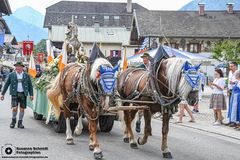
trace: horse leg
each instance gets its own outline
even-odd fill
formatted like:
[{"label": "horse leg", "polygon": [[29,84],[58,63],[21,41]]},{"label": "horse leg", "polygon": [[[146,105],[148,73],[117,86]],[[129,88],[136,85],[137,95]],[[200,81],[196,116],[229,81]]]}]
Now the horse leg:
[{"label": "horse leg", "polygon": [[123,123],[124,125],[124,134],[123,139],[124,143],[129,143],[129,139],[127,127],[126,127],[125,123]]},{"label": "horse leg", "polygon": [[86,98],[82,98],[82,103],[86,116],[88,120],[89,136],[90,143],[89,144],[89,149],[92,150],[93,150],[94,158],[97,159],[101,159],[103,158],[102,149],[101,151],[100,146],[97,137],[97,129],[98,119],[95,120],[95,117],[96,119],[98,113],[97,113],[96,109],[94,109],[90,106],[92,105]]},{"label": "horse leg", "polygon": [[163,119],[162,134],[162,144],[161,148],[163,155],[164,158],[172,159],[172,156],[170,150],[168,149],[167,142],[169,127],[169,123],[170,115],[168,113],[164,113],[163,115]]},{"label": "horse leg", "polygon": [[[66,122],[66,143],[69,145],[74,144],[73,139],[71,127],[70,120],[70,116],[69,103],[65,103],[64,106],[65,104],[64,109],[64,115]],[[65,100],[64,98],[63,100]]]},{"label": "horse leg", "polygon": [[147,142],[148,136],[150,136],[152,131],[151,124],[151,113],[149,109],[145,110],[147,109],[143,110],[145,124],[144,127],[144,134],[143,138],[139,137],[138,139],[138,143],[139,145],[143,145]]},{"label": "horse leg", "polygon": [[90,139],[90,143],[89,148],[90,150],[93,149],[94,158],[97,159],[102,159],[103,157],[102,150],[100,148],[99,143],[97,137],[97,120],[89,120],[89,125]]},{"label": "horse leg", "polygon": [[74,133],[76,136],[80,136],[82,132],[83,128],[82,119],[82,112],[81,114],[80,109],[81,105],[79,103],[78,110],[78,122],[75,128]]},{"label": "horse leg", "polygon": [[[137,149],[138,147],[136,142],[134,138],[134,135],[132,130],[131,123],[133,119],[131,115],[131,111],[124,111],[124,119],[126,126],[128,134],[128,136],[130,143],[130,147],[134,149]],[[136,115],[136,112],[135,113]]]},{"label": "horse leg", "polygon": [[[124,133],[123,138],[124,143],[129,143],[128,131],[124,120],[124,112],[122,111],[118,111],[119,119],[120,120],[122,124],[122,128],[124,129]],[[118,104],[119,106],[122,104]]]}]

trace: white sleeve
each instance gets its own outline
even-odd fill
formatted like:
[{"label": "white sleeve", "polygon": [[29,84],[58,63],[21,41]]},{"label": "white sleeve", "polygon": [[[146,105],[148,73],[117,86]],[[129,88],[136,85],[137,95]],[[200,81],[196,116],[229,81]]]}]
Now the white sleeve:
[{"label": "white sleeve", "polygon": [[219,86],[224,89],[226,82],[225,84],[225,80],[226,79],[222,78],[221,79],[219,82]]}]

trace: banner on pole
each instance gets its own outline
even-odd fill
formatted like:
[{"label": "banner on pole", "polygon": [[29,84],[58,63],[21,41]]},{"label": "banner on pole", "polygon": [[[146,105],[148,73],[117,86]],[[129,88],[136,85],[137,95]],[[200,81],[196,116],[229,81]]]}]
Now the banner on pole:
[{"label": "banner on pole", "polygon": [[23,41],[23,55],[31,55],[31,54],[33,51],[34,44],[33,41]]},{"label": "banner on pole", "polygon": [[37,58],[38,63],[42,63],[44,60],[44,53],[38,53],[38,60]]}]

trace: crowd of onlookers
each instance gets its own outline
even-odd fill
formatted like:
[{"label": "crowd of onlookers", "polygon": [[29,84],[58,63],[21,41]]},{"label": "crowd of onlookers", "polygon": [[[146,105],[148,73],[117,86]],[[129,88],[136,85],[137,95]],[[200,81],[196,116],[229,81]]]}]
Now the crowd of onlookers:
[{"label": "crowd of onlookers", "polygon": [[[229,72],[228,76],[227,85],[226,84],[226,80],[224,79],[224,75],[222,70],[218,68],[215,69],[214,77],[214,81],[208,81],[208,84],[212,90],[212,92],[209,103],[209,108],[213,110],[214,116],[214,121],[213,125],[215,126],[226,125],[230,127],[234,127],[235,129],[240,130],[240,70],[238,70],[238,64],[235,62],[231,62],[229,65]],[[195,119],[192,113],[197,113],[199,112],[198,105],[197,103],[194,107],[193,111],[191,111],[187,103],[180,103],[179,106],[180,110],[179,115],[179,119],[177,123],[182,123],[183,115],[184,117],[184,111],[185,109],[188,113],[190,117],[190,122],[195,122]],[[202,73],[201,71],[200,79],[201,87],[199,90],[199,101],[203,100],[202,99],[202,93],[204,90],[204,85],[206,81],[206,79]],[[223,123],[223,119],[222,110],[226,110],[228,105],[228,113],[227,115],[228,119],[228,123]],[[227,94],[229,98],[229,101],[226,101],[226,96],[224,93],[224,89],[226,89],[227,87]]]}]

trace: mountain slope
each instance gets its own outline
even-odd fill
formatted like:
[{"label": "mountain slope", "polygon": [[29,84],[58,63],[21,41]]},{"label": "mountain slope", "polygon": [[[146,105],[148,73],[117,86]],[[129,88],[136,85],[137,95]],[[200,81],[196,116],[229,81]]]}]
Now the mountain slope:
[{"label": "mountain slope", "polygon": [[40,42],[41,39],[47,39],[47,29],[43,27],[44,15],[43,15],[37,11],[30,7],[26,6],[16,10],[12,15],[8,16],[4,16],[4,18],[6,21],[12,33],[16,38],[18,42],[20,42],[24,40],[27,40],[29,35],[29,40],[32,40],[36,43]]},{"label": "mountain slope", "polygon": [[16,38],[18,42],[25,40],[27,40],[29,35],[29,40],[33,40],[36,43],[40,42],[41,39],[47,39],[47,33],[44,29],[31,24],[23,21],[19,19],[12,15],[10,16],[8,16],[4,17],[12,33]]},{"label": "mountain slope", "polygon": [[15,17],[25,22],[29,23],[38,27],[43,27],[44,17],[44,15],[43,15],[39,12],[28,6],[26,6],[24,7],[18,8],[13,14]]},{"label": "mountain slope", "polygon": [[198,3],[203,3],[207,4],[205,6],[206,10],[226,10],[227,8],[226,4],[229,3],[234,3],[234,10],[240,10],[240,0],[193,0],[193,1],[187,4],[180,9],[181,10],[198,10]]}]

